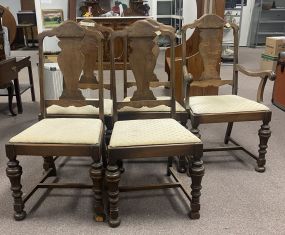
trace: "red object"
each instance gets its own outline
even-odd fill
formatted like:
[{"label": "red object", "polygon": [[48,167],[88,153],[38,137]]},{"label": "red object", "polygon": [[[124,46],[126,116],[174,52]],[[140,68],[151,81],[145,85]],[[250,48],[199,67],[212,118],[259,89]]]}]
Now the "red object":
[{"label": "red object", "polygon": [[120,14],[120,10],[119,5],[115,5],[112,9],[113,12],[119,14]]},{"label": "red object", "polygon": [[276,79],[274,84],[272,100],[273,104],[284,111],[285,111],[285,52],[281,52],[279,56],[276,72]]}]

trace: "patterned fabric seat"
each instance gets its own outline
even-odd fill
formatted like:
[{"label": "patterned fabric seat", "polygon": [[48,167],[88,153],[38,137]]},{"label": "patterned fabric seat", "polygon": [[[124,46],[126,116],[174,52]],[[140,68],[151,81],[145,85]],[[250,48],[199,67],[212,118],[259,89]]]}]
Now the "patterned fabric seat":
[{"label": "patterned fabric seat", "polygon": [[146,119],[144,120],[139,120],[117,121],[114,126],[109,146],[109,148],[135,146],[159,145],[178,144],[201,143],[200,139],[198,138],[174,119]]},{"label": "patterned fabric seat", "polygon": [[190,97],[189,101],[189,105],[191,108],[194,114],[214,114],[233,113],[248,112],[265,111],[269,111],[269,108],[262,104],[242,97],[235,95],[222,95],[218,96],[196,96]]},{"label": "patterned fabric seat", "polygon": [[50,119],[44,119],[33,125],[17,135],[10,139],[9,143],[28,143],[55,144],[90,144],[94,145],[99,144],[100,138],[103,132],[103,123],[100,119],[96,119],[62,118],[52,118]]}]

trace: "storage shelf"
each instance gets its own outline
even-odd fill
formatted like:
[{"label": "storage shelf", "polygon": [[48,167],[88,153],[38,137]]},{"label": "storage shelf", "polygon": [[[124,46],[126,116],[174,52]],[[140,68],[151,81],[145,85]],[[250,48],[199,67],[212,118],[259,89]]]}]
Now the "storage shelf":
[{"label": "storage shelf", "polygon": [[251,23],[251,32],[249,40],[251,47],[255,47],[258,45],[266,45],[266,37],[273,36],[285,36],[284,28],[285,22],[285,0],[276,0],[275,2],[277,7],[269,9],[262,9],[263,4],[269,4],[269,6],[273,5],[273,0],[260,0],[254,2]]},{"label": "storage shelf", "polygon": [[166,18],[177,19],[181,20],[184,18],[182,16],[172,15],[157,15],[157,18],[160,19]]},{"label": "storage shelf", "polygon": [[261,35],[285,35],[285,32],[259,32],[256,34]]},{"label": "storage shelf", "polygon": [[263,9],[262,10],[263,12],[270,11],[285,11],[285,8],[274,8],[270,9],[267,10]]},{"label": "storage shelf", "polygon": [[267,20],[265,21],[260,21],[261,24],[270,24],[281,23],[285,23],[285,20]]},{"label": "storage shelf", "polygon": [[242,9],[240,8],[225,8],[225,11],[242,11]]}]

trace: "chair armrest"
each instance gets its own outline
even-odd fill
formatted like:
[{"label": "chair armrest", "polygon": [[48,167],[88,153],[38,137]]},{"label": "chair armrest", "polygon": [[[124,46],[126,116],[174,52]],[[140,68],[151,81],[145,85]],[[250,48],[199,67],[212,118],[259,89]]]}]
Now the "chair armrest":
[{"label": "chair armrest", "polygon": [[275,73],[271,70],[261,70],[251,71],[246,69],[246,68],[239,64],[237,64],[236,67],[236,71],[238,71],[248,76],[252,77],[256,77],[267,78],[272,81],[274,81],[276,77]]},{"label": "chair armrest", "polygon": [[193,79],[193,77],[191,73],[189,73],[187,68],[184,64],[183,69],[183,73],[184,81],[188,84],[190,85],[192,83]]},{"label": "chair armrest", "polygon": [[253,77],[260,77],[261,79],[258,89],[257,94],[257,102],[263,102],[263,98],[264,90],[266,83],[268,79],[272,81],[274,81],[276,77],[276,73],[270,70],[264,70],[250,71],[246,69],[242,66],[238,64],[237,64],[235,68],[235,71],[238,72],[238,71],[248,76]]},{"label": "chair armrest", "polygon": [[186,89],[185,93],[185,97],[184,104],[185,102],[185,107],[188,111],[190,108],[189,104],[190,90],[190,86],[193,81],[193,76],[192,74],[188,72],[187,66],[184,65],[183,68],[183,73],[184,83],[186,83],[185,89]]}]

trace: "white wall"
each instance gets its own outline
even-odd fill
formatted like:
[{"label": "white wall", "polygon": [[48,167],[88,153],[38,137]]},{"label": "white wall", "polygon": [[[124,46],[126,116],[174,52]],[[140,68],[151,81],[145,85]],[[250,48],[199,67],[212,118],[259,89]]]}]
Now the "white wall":
[{"label": "white wall", "polygon": [[[197,19],[197,5],[196,0],[184,0],[183,3],[183,24],[187,24],[191,23],[195,20]],[[192,34],[194,30],[188,30],[187,33],[187,38],[189,38]]]},{"label": "white wall", "polygon": [[11,12],[13,15],[17,23],[17,11],[18,13],[21,9],[21,7],[20,0],[0,0],[0,5],[5,6],[3,7],[8,7]]},{"label": "white wall", "polygon": [[240,35],[240,46],[248,46],[248,39],[250,27],[251,22],[251,18],[254,5],[255,1],[256,0],[248,0],[247,2],[247,6],[244,6],[243,9],[242,21]]},{"label": "white wall", "polygon": [[[63,10],[64,20],[67,20],[68,16],[68,0],[35,0],[35,4],[37,19],[38,32],[40,33],[45,30],[43,26],[42,19],[42,12],[40,12],[44,9],[61,9]],[[48,51],[55,52],[60,50],[60,49],[57,44],[58,41],[56,37],[52,37],[54,38],[46,38],[44,42],[44,51]]]}]

